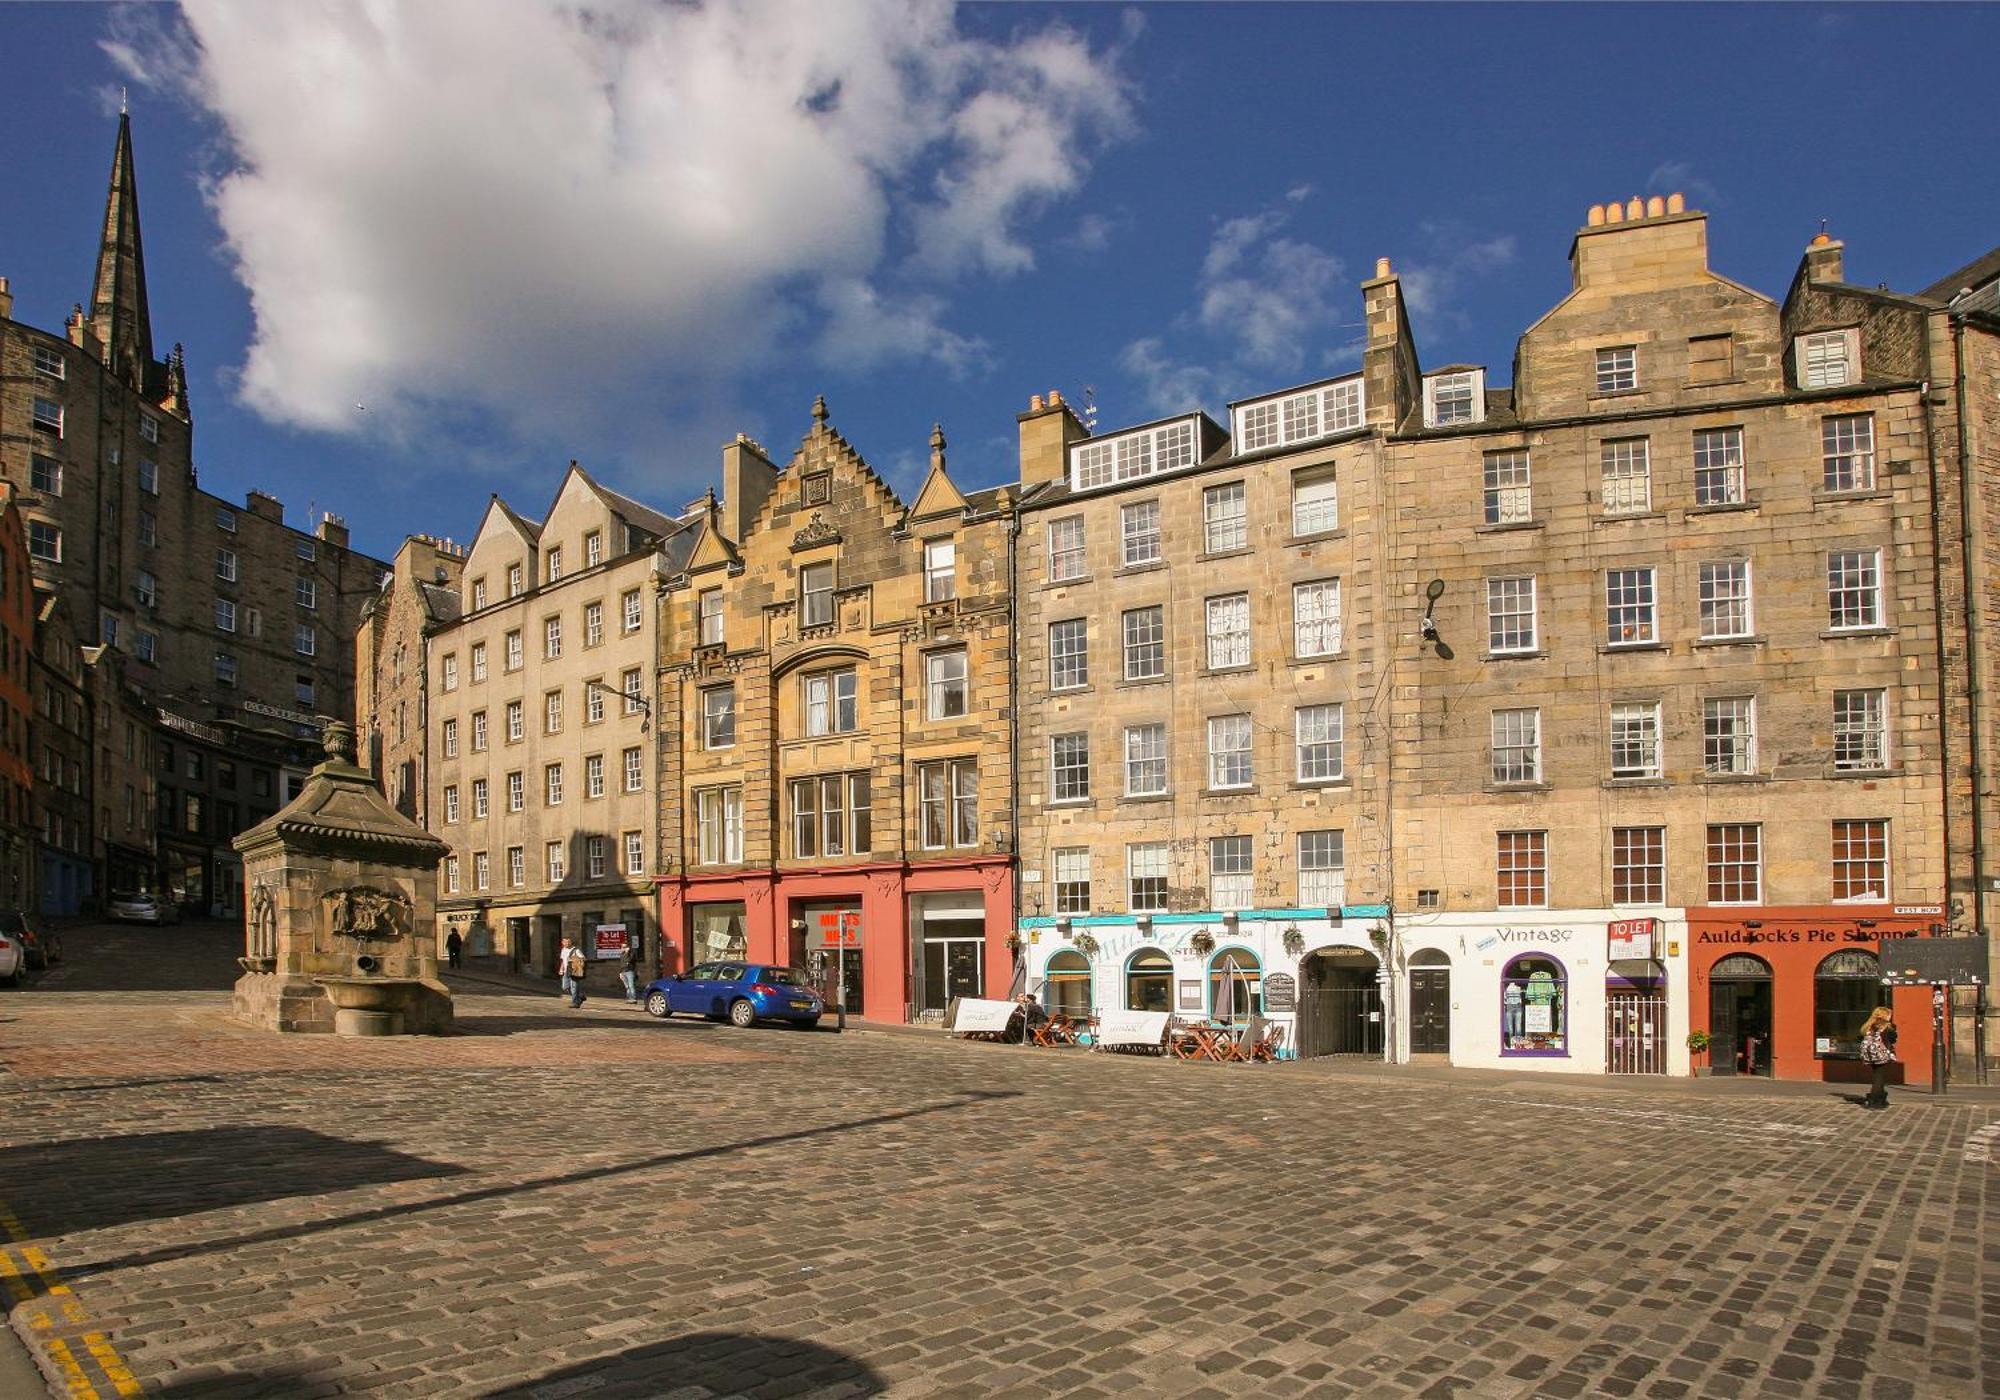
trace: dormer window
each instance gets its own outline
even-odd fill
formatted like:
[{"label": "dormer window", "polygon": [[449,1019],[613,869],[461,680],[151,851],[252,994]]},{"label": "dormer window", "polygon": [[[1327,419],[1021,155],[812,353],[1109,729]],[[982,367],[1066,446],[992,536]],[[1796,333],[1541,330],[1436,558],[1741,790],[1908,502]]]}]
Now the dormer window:
[{"label": "dormer window", "polygon": [[1356,375],[1334,383],[1232,406],[1235,448],[1238,455],[1270,448],[1298,444],[1362,427],[1364,417],[1363,381]]},{"label": "dormer window", "polygon": [[1797,373],[1800,386],[1807,388],[1838,387],[1855,382],[1859,377],[1859,356],[1858,333],[1852,329],[1800,336],[1796,343]]},{"label": "dormer window", "polygon": [[1133,430],[1114,436],[1079,444],[1071,449],[1072,489],[1079,491],[1092,490],[1193,465],[1197,458],[1196,419],[1191,417],[1161,425]]},{"label": "dormer window", "polygon": [[551,583],[558,581],[562,577],[563,559],[561,546],[555,546],[548,549],[545,556],[545,580]]},{"label": "dormer window", "polygon": [[1596,352],[1596,389],[1598,393],[1616,393],[1637,389],[1636,360],[1636,347],[1630,345],[1599,347]]},{"label": "dormer window", "polygon": [[1425,424],[1430,427],[1442,427],[1483,421],[1483,369],[1473,369],[1441,373],[1425,377]]},{"label": "dormer window", "polygon": [[593,530],[584,536],[585,568],[594,567],[602,562],[603,554],[603,537],[601,532]]}]

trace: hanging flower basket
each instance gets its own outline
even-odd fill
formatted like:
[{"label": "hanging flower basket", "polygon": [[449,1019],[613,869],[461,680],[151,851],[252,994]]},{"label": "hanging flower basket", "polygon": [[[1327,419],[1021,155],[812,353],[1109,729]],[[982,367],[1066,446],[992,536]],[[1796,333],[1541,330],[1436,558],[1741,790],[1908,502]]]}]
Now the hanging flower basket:
[{"label": "hanging flower basket", "polygon": [[1074,940],[1075,947],[1087,957],[1094,957],[1099,950],[1098,940],[1085,930],[1076,934]]},{"label": "hanging flower basket", "polygon": [[1369,940],[1379,948],[1387,944],[1389,936],[1389,930],[1383,924],[1377,924],[1370,927],[1368,931]]},{"label": "hanging flower basket", "polygon": [[1287,955],[1296,958],[1303,952],[1305,939],[1301,931],[1295,926],[1289,926],[1283,934],[1282,945]]},{"label": "hanging flower basket", "polygon": [[1189,940],[1189,945],[1196,953],[1205,956],[1212,952],[1216,942],[1213,937],[1205,928],[1194,933]]},{"label": "hanging flower basket", "polygon": [[1010,929],[1005,936],[1005,946],[1011,951],[1018,952],[1023,945],[1022,936],[1018,930]]}]

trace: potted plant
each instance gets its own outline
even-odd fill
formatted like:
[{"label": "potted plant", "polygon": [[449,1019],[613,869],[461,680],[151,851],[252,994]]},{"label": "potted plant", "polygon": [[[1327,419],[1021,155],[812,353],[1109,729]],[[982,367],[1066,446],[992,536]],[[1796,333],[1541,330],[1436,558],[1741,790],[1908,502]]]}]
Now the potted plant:
[{"label": "potted plant", "polygon": [[1189,940],[1189,946],[1199,955],[1206,956],[1213,951],[1215,944],[1213,936],[1204,928],[1196,931]]},{"label": "potted plant", "polygon": [[1304,951],[1304,937],[1301,931],[1294,925],[1286,927],[1282,939],[1282,945],[1287,955],[1296,958]]},{"label": "potted plant", "polygon": [[[1699,1060],[1706,1056],[1712,1044],[1712,1037],[1708,1031],[1697,1029],[1689,1033],[1685,1041],[1692,1057]],[[1712,1067],[1705,1063],[1699,1063],[1693,1066],[1694,1076],[1703,1077],[1710,1075]]]}]

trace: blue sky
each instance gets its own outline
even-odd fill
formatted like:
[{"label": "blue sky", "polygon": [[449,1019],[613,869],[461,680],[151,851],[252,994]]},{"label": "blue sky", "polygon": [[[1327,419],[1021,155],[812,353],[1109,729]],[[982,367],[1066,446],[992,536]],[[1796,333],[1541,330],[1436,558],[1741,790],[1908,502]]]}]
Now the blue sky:
[{"label": "blue sky", "polygon": [[52,328],[87,291],[121,85],[131,90],[155,338],[187,344],[203,485],[231,497],[252,486],[347,517],[361,546],[386,555],[408,530],[467,537],[490,490],[539,513],[572,455],[619,488],[674,509],[712,482],[722,441],[745,430],[784,460],[825,392],[835,424],[906,494],[918,478],[932,420],[944,421],[960,481],[981,486],[1013,476],[1014,416],[1035,391],[1093,392],[1104,428],[1294,383],[1352,365],[1361,280],[1385,254],[1407,278],[1426,362],[1483,361],[1504,381],[1518,333],[1567,290],[1567,242],[1591,202],[1678,189],[1707,211],[1716,270],[1779,296],[1821,218],[1846,243],[1849,278],[1914,290],[2000,242],[2000,198],[1975,160],[2000,124],[1997,89],[1961,77],[1964,57],[1994,50],[2000,11],[1988,6],[1004,6],[756,0],[700,12],[609,0],[589,33],[524,0],[436,0],[369,21],[342,7],[0,5],[0,51],[10,55],[0,259],[22,320]]}]

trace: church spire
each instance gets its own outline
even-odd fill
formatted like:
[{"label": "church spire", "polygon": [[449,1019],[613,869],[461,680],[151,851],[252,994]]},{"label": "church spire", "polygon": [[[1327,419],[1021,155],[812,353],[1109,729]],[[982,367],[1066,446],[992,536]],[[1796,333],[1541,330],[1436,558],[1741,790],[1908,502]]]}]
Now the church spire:
[{"label": "church spire", "polygon": [[154,365],[129,116],[121,110],[90,310],[91,327],[106,365],[142,392]]}]

